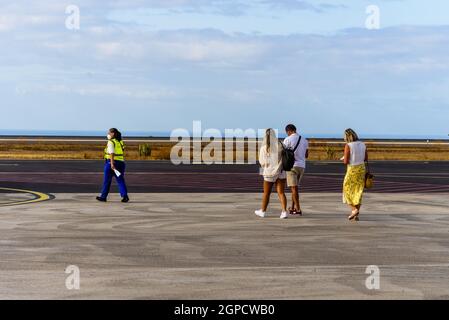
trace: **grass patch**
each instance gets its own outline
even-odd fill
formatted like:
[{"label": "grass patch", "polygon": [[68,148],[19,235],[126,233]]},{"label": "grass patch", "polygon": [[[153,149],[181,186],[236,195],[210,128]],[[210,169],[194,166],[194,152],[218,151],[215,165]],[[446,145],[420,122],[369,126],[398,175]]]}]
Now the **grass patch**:
[{"label": "grass patch", "polygon": [[[81,160],[99,160],[103,159],[104,144],[91,142],[38,142],[34,141],[30,142],[6,142],[0,143],[0,159],[11,159],[62,160],[66,159]],[[367,143],[368,151],[372,160],[393,160],[416,161],[449,161],[449,145],[399,145],[386,143],[381,145]],[[171,149],[175,143],[170,142],[155,143],[149,142],[144,144],[140,143],[126,143],[126,160],[170,160]],[[344,144],[327,144],[321,141],[315,141],[311,140],[309,152],[310,154],[310,160],[337,160],[343,156],[344,148]],[[244,159],[248,159],[248,148],[245,148],[241,155]],[[222,148],[223,160],[225,156],[225,147]],[[236,158],[235,152],[232,158]]]}]

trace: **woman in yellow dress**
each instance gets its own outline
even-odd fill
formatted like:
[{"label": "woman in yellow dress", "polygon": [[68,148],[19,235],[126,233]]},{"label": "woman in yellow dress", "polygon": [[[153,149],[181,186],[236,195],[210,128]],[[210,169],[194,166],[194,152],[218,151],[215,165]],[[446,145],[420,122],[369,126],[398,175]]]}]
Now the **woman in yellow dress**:
[{"label": "woman in yellow dress", "polygon": [[351,207],[352,211],[348,218],[350,220],[358,221],[358,218],[362,204],[363,193],[365,188],[366,167],[365,162],[368,161],[368,154],[366,146],[359,138],[355,131],[351,129],[346,129],[344,134],[345,138],[344,139],[346,143],[344,153],[344,164],[347,165],[347,172],[344,180],[343,189],[343,203],[347,204]]}]

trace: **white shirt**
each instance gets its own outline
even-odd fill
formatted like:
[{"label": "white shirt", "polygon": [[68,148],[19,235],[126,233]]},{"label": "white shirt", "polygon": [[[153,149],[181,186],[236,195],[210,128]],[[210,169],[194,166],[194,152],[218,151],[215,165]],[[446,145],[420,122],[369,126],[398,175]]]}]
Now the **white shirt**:
[{"label": "white shirt", "polygon": [[348,143],[348,145],[350,149],[350,155],[349,164],[352,165],[359,165],[364,163],[366,151],[366,145],[361,141],[358,141],[354,142]]},{"label": "white shirt", "polygon": [[108,155],[109,154],[115,154],[115,147],[113,142],[112,141],[108,141],[107,148]]},{"label": "white shirt", "polygon": [[[294,154],[295,154],[295,160],[294,167],[304,168],[305,170],[306,166],[306,155],[308,148],[309,145],[308,140],[303,137],[302,137],[299,145]],[[286,138],[285,139],[283,143],[286,148],[289,148],[294,149],[297,143],[300,136],[296,133],[291,135]]]}]

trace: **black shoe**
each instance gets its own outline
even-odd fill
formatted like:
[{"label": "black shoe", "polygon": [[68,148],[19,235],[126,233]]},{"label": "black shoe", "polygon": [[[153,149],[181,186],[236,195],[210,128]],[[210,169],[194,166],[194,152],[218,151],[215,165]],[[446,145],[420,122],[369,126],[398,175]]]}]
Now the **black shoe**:
[{"label": "black shoe", "polygon": [[129,198],[127,195],[126,197],[124,197],[121,201],[121,202],[126,203],[128,203],[130,199]]},{"label": "black shoe", "polygon": [[100,197],[96,197],[96,200],[102,202],[107,202],[107,199]]}]

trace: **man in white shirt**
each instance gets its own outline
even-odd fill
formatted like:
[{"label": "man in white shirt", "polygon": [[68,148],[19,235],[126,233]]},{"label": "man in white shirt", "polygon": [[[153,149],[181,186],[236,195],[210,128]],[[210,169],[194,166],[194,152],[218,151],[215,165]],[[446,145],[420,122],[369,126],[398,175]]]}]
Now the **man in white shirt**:
[{"label": "man in white shirt", "polygon": [[299,185],[301,181],[305,171],[306,167],[306,160],[309,156],[308,147],[308,141],[303,137],[297,134],[297,129],[295,125],[289,124],[285,129],[288,136],[283,142],[285,147],[292,149],[297,149],[294,151],[295,157],[295,161],[294,166],[291,171],[287,172],[287,186],[291,188],[292,196],[292,206],[293,207],[289,208],[290,214],[297,214],[301,215],[302,213],[300,206],[299,197]]}]

